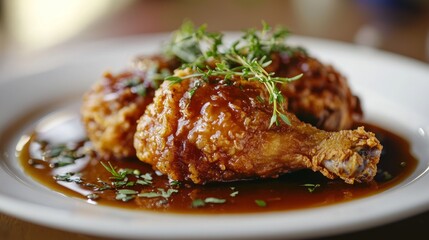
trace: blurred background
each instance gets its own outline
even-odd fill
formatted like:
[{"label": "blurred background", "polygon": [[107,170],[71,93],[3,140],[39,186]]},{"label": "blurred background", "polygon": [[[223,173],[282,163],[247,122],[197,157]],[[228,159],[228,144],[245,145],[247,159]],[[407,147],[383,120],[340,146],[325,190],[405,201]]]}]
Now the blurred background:
[{"label": "blurred background", "polygon": [[251,27],[259,27],[262,19],[273,26],[279,24],[288,28],[295,34],[337,40],[369,46],[396,53],[428,63],[429,59],[429,0],[264,0],[219,0],[215,1],[203,0],[38,0],[0,0],[0,64],[14,62],[58,48],[89,41],[146,33],[163,32],[174,30],[187,18],[198,24],[208,23],[209,30],[223,30],[236,31]]}]

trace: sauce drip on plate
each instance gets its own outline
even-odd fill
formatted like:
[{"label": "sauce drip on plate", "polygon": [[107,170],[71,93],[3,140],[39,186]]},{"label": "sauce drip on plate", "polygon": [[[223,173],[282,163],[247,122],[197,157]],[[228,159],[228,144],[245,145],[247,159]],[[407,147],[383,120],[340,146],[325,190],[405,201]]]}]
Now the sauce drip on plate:
[{"label": "sauce drip on plate", "polygon": [[376,126],[364,123],[365,129],[374,132],[383,145],[383,151],[375,180],[368,184],[359,184],[349,185],[340,180],[330,180],[318,173],[307,170],[286,174],[276,179],[252,180],[201,185],[171,181],[166,177],[152,170],[151,166],[141,162],[137,158],[123,159],[102,159],[91,148],[91,143],[87,140],[78,115],[68,114],[61,117],[48,118],[41,121],[32,134],[20,143],[23,147],[18,153],[25,172],[44,185],[67,196],[84,199],[87,203],[134,209],[181,213],[243,213],[292,210],[330,205],[373,195],[395,186],[412,173],[418,161],[410,153],[409,143],[398,135]]}]

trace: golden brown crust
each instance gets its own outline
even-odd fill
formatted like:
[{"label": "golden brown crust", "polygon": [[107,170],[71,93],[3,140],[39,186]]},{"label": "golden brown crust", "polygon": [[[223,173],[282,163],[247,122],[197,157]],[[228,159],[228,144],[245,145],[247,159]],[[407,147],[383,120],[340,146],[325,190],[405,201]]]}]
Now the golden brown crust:
[{"label": "golden brown crust", "polygon": [[114,156],[118,158],[131,157],[135,156],[136,152],[133,146],[133,140],[136,129],[137,121],[144,112],[147,105],[153,101],[154,92],[157,86],[153,79],[154,75],[166,70],[171,71],[178,66],[179,62],[157,55],[152,56],[140,56],[134,60],[132,69],[115,75],[111,73],[106,73],[103,78],[96,82],[88,92],[84,94],[81,110],[82,119],[88,135],[95,148],[100,155],[105,157]]},{"label": "golden brown crust", "polygon": [[[274,177],[287,172],[308,168],[321,172],[329,178],[339,177],[350,183],[371,181],[376,172],[381,146],[376,138],[362,129],[332,133],[319,130],[298,120],[293,114],[285,113],[291,121],[291,126],[282,123],[278,126],[269,127],[272,110],[271,105],[267,103],[268,93],[260,82],[235,79],[229,85],[220,78],[214,78],[207,82],[194,77],[173,85],[165,81],[156,92],[154,103],[149,105],[145,113],[139,121],[134,141],[134,145],[139,159],[150,164],[157,170],[176,180],[189,180],[195,183],[202,183],[214,181],[228,181],[252,178]],[[360,153],[362,148],[369,153],[364,156]],[[363,174],[365,168],[371,169]],[[266,100],[260,102],[259,97]],[[194,88],[197,83],[199,88]]]},{"label": "golden brown crust", "polygon": [[104,78],[100,81],[94,84],[90,91],[85,94],[83,98],[83,102],[81,110],[83,122],[86,128],[87,134],[94,146],[100,154],[106,156],[127,157],[135,155],[135,149],[128,143],[133,141],[133,134],[136,129],[136,122],[143,113],[146,107],[152,100],[154,93],[153,89],[148,89],[146,96],[141,96],[133,92],[130,87],[125,87],[123,83],[133,77],[132,73],[127,72],[115,76],[109,73],[105,74]]},{"label": "golden brown crust", "polygon": [[346,78],[331,66],[322,64],[320,61],[307,55],[301,51],[297,51],[293,53],[276,53],[272,55],[273,62],[269,70],[275,72],[277,76],[288,77],[292,77],[302,73],[302,78],[283,86],[282,92],[288,100],[288,110],[296,115],[300,119],[315,126],[320,129],[331,131],[336,131],[344,129],[350,129],[356,121],[361,120],[362,116],[362,112],[359,99],[353,95],[348,85]]}]

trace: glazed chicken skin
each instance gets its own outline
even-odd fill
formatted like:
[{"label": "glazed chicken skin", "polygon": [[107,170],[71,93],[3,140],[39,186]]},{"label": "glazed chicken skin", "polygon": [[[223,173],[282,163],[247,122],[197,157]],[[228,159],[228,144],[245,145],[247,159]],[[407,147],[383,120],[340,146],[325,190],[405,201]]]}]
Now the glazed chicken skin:
[{"label": "glazed chicken skin", "polygon": [[[137,156],[141,161],[151,164],[154,168],[174,180],[189,181],[199,184],[210,182],[231,181],[246,179],[276,177],[282,174],[302,169],[311,169],[319,172],[331,179],[340,178],[349,183],[371,181],[375,175],[382,147],[372,132],[367,132],[361,127],[355,130],[345,130],[337,132],[324,131],[302,122],[293,114],[286,112],[291,125],[281,122],[270,127],[270,121],[273,111],[272,105],[268,103],[268,93],[262,82],[237,79],[233,81],[225,81],[220,77],[211,77],[208,82],[198,78],[186,79],[179,83],[164,82],[156,92],[154,102],[148,106],[144,115],[139,120],[134,140]],[[177,76],[190,74],[182,71],[176,71]],[[287,100],[282,107],[287,110],[288,105]]]},{"label": "glazed chicken skin", "polygon": [[291,52],[278,52],[271,55],[272,63],[268,68],[268,72],[275,72],[276,76],[285,77],[292,77],[302,73],[303,75],[299,81],[292,82],[283,86],[281,90],[284,96],[288,98],[288,110],[296,115],[302,121],[309,123],[318,128],[329,131],[336,131],[346,129],[350,129],[354,123],[360,121],[363,115],[358,97],[354,96],[351,91],[345,77],[340,74],[336,69],[329,65],[325,65],[318,60],[310,56],[305,51],[299,50]]},{"label": "glazed chicken skin", "polygon": [[159,84],[154,79],[155,75],[165,71],[170,75],[179,64],[176,60],[157,55],[151,56],[142,56],[135,59],[131,69],[118,74],[106,73],[103,78],[96,82],[84,96],[81,111],[82,120],[88,136],[98,154],[103,157],[107,158],[112,156],[119,158],[134,157],[136,153],[133,144],[133,139],[136,129],[137,121],[145,111],[147,105],[153,101],[154,93]]}]

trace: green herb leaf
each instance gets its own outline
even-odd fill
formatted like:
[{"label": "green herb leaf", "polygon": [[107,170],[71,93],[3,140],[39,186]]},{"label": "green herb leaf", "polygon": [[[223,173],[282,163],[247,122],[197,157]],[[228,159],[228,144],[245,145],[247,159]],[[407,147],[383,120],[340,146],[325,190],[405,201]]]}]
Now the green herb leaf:
[{"label": "green herb leaf", "polygon": [[270,120],[269,128],[270,126],[270,129],[275,122],[277,126],[278,125],[277,116],[277,114],[273,114]]},{"label": "green herb leaf", "polygon": [[95,193],[91,193],[91,194],[86,195],[87,199],[94,200],[96,200],[100,198],[100,196],[99,195]]},{"label": "green herb leaf", "polygon": [[260,199],[256,200],[255,199],[255,203],[260,207],[266,207],[267,205],[265,201],[263,200],[258,200]]},{"label": "green herb leaf", "polygon": [[150,185],[151,183],[152,182],[141,179],[137,179],[136,182],[136,184],[143,185]]},{"label": "green herb leaf", "polygon": [[51,158],[58,157],[63,151],[67,149],[66,145],[62,144],[54,146],[53,146],[48,150],[45,152],[45,156],[49,158]]},{"label": "green herb leaf", "polygon": [[226,199],[222,199],[211,197],[209,197],[205,199],[204,202],[207,203],[215,203],[219,204],[227,202],[226,201]]},{"label": "green herb leaf", "polygon": [[138,176],[141,174],[140,170],[138,169],[134,169],[132,172],[133,175]]},{"label": "green herb leaf", "polygon": [[52,168],[56,168],[66,166],[72,164],[74,164],[77,159],[83,158],[86,155],[80,151],[79,150],[79,145],[75,144],[61,144],[55,145],[47,144],[45,150],[43,154],[43,160],[49,162],[49,166]]},{"label": "green herb leaf", "polygon": [[101,161],[101,165],[109,172],[110,172],[112,176],[111,178],[113,179],[120,180],[124,180],[127,174],[127,171],[116,171],[114,167],[112,166],[110,162],[108,162],[108,165],[107,165]]},{"label": "green herb leaf", "polygon": [[281,113],[279,113],[280,118],[284,121],[282,122],[284,122],[288,125],[291,125],[291,123],[289,119],[285,114]]},{"label": "green herb leaf", "polygon": [[176,189],[168,189],[165,193],[164,189],[158,189],[161,191],[162,197],[166,198],[166,199],[170,197],[173,193],[177,193],[179,191]]},{"label": "green herb leaf", "polygon": [[[279,28],[273,29],[267,23],[262,23],[263,27],[260,33],[252,29],[248,30],[241,39],[235,42],[228,48],[224,51],[219,51],[222,41],[222,35],[214,33],[210,33],[206,31],[206,26],[202,26],[197,29],[191,22],[186,22],[176,33],[170,44],[169,50],[171,54],[177,56],[187,63],[183,65],[183,68],[189,68],[194,72],[190,75],[181,77],[176,76],[172,76],[165,78],[174,84],[191,77],[199,77],[206,81],[211,77],[216,76],[222,77],[226,80],[231,81],[236,77],[239,79],[245,79],[251,81],[258,81],[264,84],[269,94],[269,102],[273,107],[273,114],[270,120],[269,128],[279,124],[277,115],[279,115],[283,122],[290,125],[290,121],[282,111],[284,100],[283,96],[277,87],[277,84],[282,84],[297,80],[302,77],[302,73],[291,78],[275,77],[273,72],[269,73],[265,70],[272,62],[269,58],[273,52],[286,52],[294,50],[286,45],[284,41],[289,33],[286,29]],[[214,69],[210,68],[207,63],[212,62],[215,58],[216,66]],[[195,86],[189,92],[191,97],[199,86]]]},{"label": "green herb leaf", "polygon": [[139,85],[132,87],[131,91],[134,93],[135,93],[140,96],[145,97],[147,94],[147,87],[143,84],[139,84]]},{"label": "green herb leaf", "polygon": [[141,192],[143,193],[139,193],[138,196],[139,197],[151,198],[160,197],[161,195],[160,193],[156,192]]},{"label": "green herb leaf", "polygon": [[115,198],[117,200],[119,200],[125,202],[129,201],[135,198],[137,196],[135,195],[130,195],[119,193],[118,193]]},{"label": "green herb leaf", "polygon": [[204,200],[200,199],[196,199],[192,201],[192,205],[191,203],[192,208],[196,208],[205,206],[205,204]]},{"label": "green herb leaf", "polygon": [[162,197],[166,199],[168,199],[173,193],[177,193],[179,191],[176,189],[168,189],[166,192],[164,189],[160,188],[158,188],[158,192],[143,192],[139,194],[138,193],[138,197],[154,198],[155,197]]},{"label": "green herb leaf", "polygon": [[112,184],[115,188],[120,188],[126,186],[128,182],[126,181],[113,181]]},{"label": "green herb leaf", "polygon": [[58,181],[69,182],[81,183],[84,181],[80,178],[81,177],[75,174],[77,173],[72,172],[68,172],[66,173],[61,175],[59,174],[54,176],[54,180]]},{"label": "green herb leaf", "polygon": [[172,85],[173,84],[180,83],[183,79],[181,77],[173,76],[169,76],[165,78],[166,81],[170,81]]},{"label": "green herb leaf", "polygon": [[171,187],[179,187],[181,184],[181,182],[176,180],[171,180],[170,178],[169,183]]},{"label": "green herb leaf", "polygon": [[320,187],[320,184],[304,184],[300,186],[307,187],[307,189],[310,193],[314,192],[316,188]]},{"label": "green herb leaf", "polygon": [[197,199],[193,200],[191,205],[193,208],[202,207],[209,203],[216,204],[222,204],[226,202],[226,199],[223,199],[211,197],[208,197],[203,200],[204,199]]},{"label": "green herb leaf", "polygon": [[239,192],[240,191],[235,191],[231,193],[230,196],[233,197],[237,196]]},{"label": "green herb leaf", "polygon": [[112,189],[112,186],[109,184],[105,182],[98,178],[97,181],[100,185],[101,186],[96,186],[94,189],[94,190],[99,191],[109,190]]},{"label": "green herb leaf", "polygon": [[118,193],[123,194],[128,194],[126,195],[133,194],[137,194],[138,192],[134,190],[128,189],[121,189],[117,191]]},{"label": "green herb leaf", "polygon": [[120,200],[126,202],[135,198],[136,197],[138,192],[134,190],[128,189],[121,189],[116,192],[117,194],[115,198],[116,200]]}]

